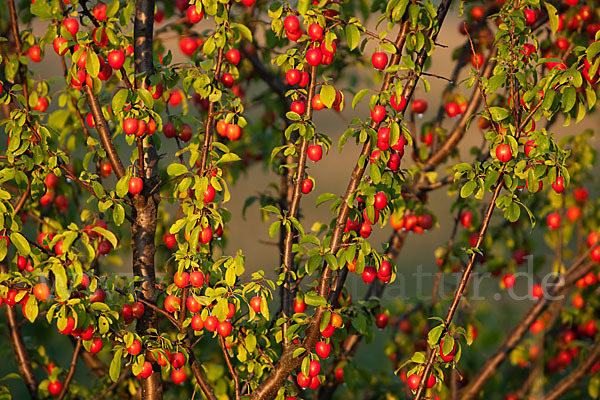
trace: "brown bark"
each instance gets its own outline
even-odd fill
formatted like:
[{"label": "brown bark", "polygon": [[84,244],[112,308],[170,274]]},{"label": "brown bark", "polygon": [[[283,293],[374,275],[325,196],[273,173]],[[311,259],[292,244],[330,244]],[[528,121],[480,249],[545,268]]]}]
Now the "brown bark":
[{"label": "brown bark", "polygon": [[[143,142],[142,156],[139,161],[142,168],[140,175],[144,182],[144,189],[141,193],[133,197],[132,249],[133,257],[133,271],[135,275],[144,278],[138,289],[138,297],[150,303],[155,304],[157,295],[155,288],[155,238],[157,222],[157,211],[160,198],[158,192],[151,192],[149,188],[156,188],[159,180],[158,173],[158,157],[152,138],[148,138]],[[153,29],[155,0],[137,0],[134,25],[134,59],[136,76],[141,75],[147,77],[153,73]],[[159,365],[154,365],[153,373],[147,378],[141,380],[142,394],[142,400],[153,400],[162,399],[163,384]],[[137,323],[136,330],[139,335],[146,335],[150,329],[158,329],[158,320],[155,310],[150,308]],[[146,87],[145,80],[136,81],[136,87]]]},{"label": "brown bark", "polygon": [[[32,399],[37,400],[38,396],[37,392],[38,384],[34,374],[29,354],[27,349],[25,346],[20,330],[15,309],[6,305],[4,307],[6,311],[6,320],[11,344],[15,353],[16,362],[19,372],[22,377],[31,398]],[[8,273],[8,266],[4,263],[0,263],[0,272],[4,273]]]}]

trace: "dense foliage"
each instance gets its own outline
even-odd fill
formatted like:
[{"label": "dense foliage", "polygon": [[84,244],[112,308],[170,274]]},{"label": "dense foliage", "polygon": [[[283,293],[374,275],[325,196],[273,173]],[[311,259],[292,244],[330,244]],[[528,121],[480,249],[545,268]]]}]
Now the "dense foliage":
[{"label": "dense foliage", "polygon": [[[577,126],[596,109],[600,59],[600,8],[592,1],[567,0],[461,1],[319,1],[127,0],[8,0],[0,8],[2,129],[8,140],[0,158],[0,298],[3,345],[16,360],[16,370],[5,379],[21,379],[31,398],[87,399],[114,398],[300,399],[355,398],[470,399],[484,397],[515,399],[546,392],[546,399],[598,397],[600,344],[597,339],[600,205],[595,198],[593,132]],[[226,204],[235,194],[229,187],[260,162],[282,178],[245,203],[259,205],[266,232],[277,241],[280,263],[265,271],[246,271],[244,252],[228,253],[228,232],[235,230]],[[434,254],[438,267],[432,297],[382,302],[384,290],[404,272],[398,258],[409,234],[426,234],[440,224],[428,199],[433,190],[446,191],[451,204],[441,208],[452,216],[451,235]],[[529,277],[526,311],[514,328],[494,325],[494,305],[472,307],[467,296],[481,273],[490,273],[510,295],[518,275]],[[327,193],[309,168],[329,153],[355,144],[361,150],[350,171],[334,171],[337,180],[348,179],[346,193]],[[459,15],[464,44],[454,50],[447,77],[429,73],[432,54],[444,43],[438,36],[448,14]],[[371,346],[377,329],[385,329],[385,354],[394,366],[388,371],[354,362],[357,348]],[[369,114],[351,120],[340,138],[315,124],[313,113],[339,113],[368,104]],[[447,79],[438,111],[427,113],[430,79]],[[332,211],[330,221],[303,223],[301,210],[324,204]],[[345,284],[349,274],[358,274],[369,288],[365,299],[353,298]],[[36,70],[46,56],[59,62],[64,74],[44,80]],[[372,232],[390,222],[394,233],[384,245],[369,241]],[[110,260],[128,256],[133,274],[115,274]],[[458,286],[442,293],[439,282],[449,274],[460,274]],[[467,150],[461,143],[466,134],[479,135],[482,144]],[[0,399],[18,398],[8,389],[22,390],[18,383],[0,386]],[[367,66],[378,86],[356,75],[355,65]],[[69,356],[60,362],[50,357],[55,342]],[[301,199],[314,190],[320,191],[315,205]],[[570,129],[559,141],[557,123]]]}]

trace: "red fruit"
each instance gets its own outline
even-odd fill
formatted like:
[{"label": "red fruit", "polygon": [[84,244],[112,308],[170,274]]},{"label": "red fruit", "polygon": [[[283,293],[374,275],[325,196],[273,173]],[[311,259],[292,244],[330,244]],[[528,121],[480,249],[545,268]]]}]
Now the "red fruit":
[{"label": "red fruit", "polygon": [[544,293],[542,286],[538,284],[534,284],[532,288],[532,296],[534,299],[538,299],[542,297]]},{"label": "red fruit", "polygon": [[472,219],[472,214],[470,211],[466,211],[460,214],[460,221],[462,225],[466,228],[470,228]]},{"label": "red fruit", "polygon": [[412,104],[413,111],[419,114],[420,114],[424,113],[427,109],[428,104],[427,103],[424,99],[415,99]]},{"label": "red fruit", "polygon": [[204,327],[210,332],[215,332],[217,329],[219,323],[218,319],[214,316],[208,316],[204,322]]},{"label": "red fruit", "polygon": [[[69,42],[64,38],[60,37],[58,37],[54,39],[53,43],[53,47],[55,51],[58,55],[63,55],[67,52],[68,48],[69,47],[65,45]],[[62,46],[62,51],[60,50],[61,48]]]},{"label": "red fruit", "polygon": [[316,344],[315,349],[315,350],[317,354],[320,358],[324,359],[328,358],[329,355],[331,351],[331,346],[330,344],[323,341],[321,341]]},{"label": "red fruit", "polygon": [[181,39],[179,43],[179,47],[182,52],[183,53],[189,56],[190,56],[195,52],[198,47],[198,45],[197,41],[192,38],[188,37],[186,37]]},{"label": "red fruit", "polygon": [[[180,11],[178,12],[182,13],[185,11],[189,4],[189,0],[176,0],[175,3],[175,7]],[[178,366],[177,368],[179,368]]]},{"label": "red fruit", "polygon": [[312,360],[309,364],[309,376],[312,377],[317,376],[321,370],[321,364],[318,362],[320,361]]},{"label": "red fruit", "polygon": [[364,209],[362,214],[365,221],[367,223],[371,225],[373,225],[377,223],[379,218],[379,213],[378,209],[375,209],[374,216],[374,221],[371,221],[368,216],[366,209]]},{"label": "red fruit", "polygon": [[536,15],[534,11],[529,9],[525,9],[524,11],[526,23],[529,26],[533,25],[535,23],[536,19]]},{"label": "red fruit", "polygon": [[306,56],[306,60],[309,65],[313,66],[317,66],[322,63],[323,56],[322,51],[318,48],[312,48],[307,51]]},{"label": "red fruit", "polygon": [[63,384],[61,381],[55,380],[57,381],[50,382],[48,385],[48,389],[49,393],[55,396],[59,395],[61,392],[63,388]]},{"label": "red fruit", "polygon": [[48,299],[50,294],[49,288],[48,288],[47,284],[43,283],[39,283],[34,286],[33,290],[33,294],[35,298],[41,301],[44,301]]},{"label": "red fruit", "polygon": [[295,313],[304,313],[306,309],[306,303],[303,301],[299,301],[295,299],[293,303],[293,308]]},{"label": "red fruit", "polygon": [[203,197],[204,203],[209,203],[213,201],[215,197],[216,193],[216,192],[213,186],[209,184],[207,187],[206,191],[204,193]]},{"label": "red fruit", "polygon": [[183,271],[182,273],[176,272],[174,276],[174,282],[178,288],[184,288],[188,286],[189,282],[189,275],[187,272]]},{"label": "red fruit", "polygon": [[172,90],[169,94],[168,100],[169,104],[173,106],[177,106],[181,103],[182,99],[182,93],[178,90]]},{"label": "red fruit", "polygon": [[100,337],[96,337],[92,339],[92,343],[91,343],[89,352],[92,354],[96,354],[102,350],[103,346],[103,342],[101,338]]},{"label": "red fruit", "polygon": [[194,24],[195,24],[201,21],[204,15],[204,11],[202,9],[199,13],[196,6],[197,5],[192,5],[187,8],[187,18],[189,23]]},{"label": "red fruit", "polygon": [[475,69],[479,68],[483,66],[485,60],[484,59],[483,55],[479,53],[477,53],[471,56],[471,63]]},{"label": "red fruit", "polygon": [[190,281],[191,285],[195,287],[199,287],[203,286],[204,282],[204,274],[200,271],[194,271],[190,273]]},{"label": "red fruit", "polygon": [[377,272],[375,268],[368,266],[370,267],[365,267],[363,272],[362,274],[362,278],[365,283],[370,283],[374,281],[377,276]]},{"label": "red fruit", "polygon": [[371,118],[372,118],[374,122],[378,123],[384,120],[386,116],[386,111],[384,106],[380,105],[376,105],[371,111]]},{"label": "red fruit", "polygon": [[171,377],[174,383],[174,384],[178,385],[184,382],[187,378],[187,377],[186,373],[184,369],[172,369],[171,373]]},{"label": "red fruit", "polygon": [[447,115],[450,117],[454,117],[459,114],[460,110],[458,104],[454,102],[450,102],[445,107]]},{"label": "red fruit", "polygon": [[167,312],[172,313],[181,309],[181,299],[178,297],[174,295],[168,295],[165,300],[164,304],[164,308]]},{"label": "red fruit", "polygon": [[229,336],[231,334],[232,330],[232,324],[228,321],[222,321],[224,322],[219,322],[217,326],[217,331],[221,337],[225,338]]},{"label": "red fruit", "polygon": [[387,207],[388,200],[386,194],[382,192],[378,192],[375,196],[374,203],[375,208],[379,210],[382,210]]},{"label": "red fruit", "polygon": [[104,59],[103,57],[99,57],[100,66],[100,70],[98,74],[98,78],[101,80],[106,81],[112,76],[113,70]]},{"label": "red fruit", "polygon": [[296,31],[298,32],[292,32],[286,31],[286,35],[289,40],[293,41],[297,41],[302,35],[302,31],[300,30]]},{"label": "red fruit", "polygon": [[194,329],[195,331],[199,331],[203,330],[204,326],[204,322],[202,319],[200,314],[197,314],[192,317],[191,324],[190,324],[193,330]]},{"label": "red fruit", "polygon": [[313,42],[320,41],[323,37],[323,29],[319,24],[313,23],[311,24],[310,24],[307,32],[309,36]]},{"label": "red fruit", "polygon": [[47,109],[49,104],[47,98],[43,97],[39,97],[36,105],[34,108],[34,110],[42,112],[45,112]]},{"label": "red fruit", "polygon": [[303,194],[307,194],[311,192],[313,188],[313,181],[310,179],[304,179],[302,183],[301,190]]},{"label": "red fruit", "polygon": [[576,206],[572,206],[567,209],[566,215],[569,221],[573,222],[580,218],[581,214],[581,209]]},{"label": "red fruit", "polygon": [[308,387],[311,381],[311,379],[305,375],[301,372],[300,372],[297,377],[297,382],[300,387],[304,389],[304,388]]},{"label": "red fruit", "polygon": [[291,104],[291,111],[296,113],[300,115],[304,114],[305,110],[305,103],[300,101],[296,101]]},{"label": "red fruit", "polygon": [[443,361],[446,362],[450,362],[454,359],[457,348],[457,345],[454,341],[454,345],[452,350],[448,354],[444,355],[443,352],[443,348],[444,340],[442,339],[440,343],[440,350],[439,354]]},{"label": "red fruit", "polygon": [[373,67],[378,70],[384,70],[387,65],[388,61],[388,57],[386,53],[382,52],[374,52],[371,59]]},{"label": "red fruit", "polygon": [[286,73],[286,80],[289,85],[295,85],[299,83],[301,79],[301,72],[296,69],[289,69]]},{"label": "red fruit", "polygon": [[184,366],[185,364],[185,357],[183,353],[177,352],[178,353],[173,353],[171,357],[171,364],[173,368],[178,369]]},{"label": "red fruit", "polygon": [[321,335],[325,338],[328,338],[332,336],[335,331],[335,327],[330,323],[321,331]]},{"label": "red fruit", "polygon": [[192,313],[197,313],[202,309],[202,305],[192,296],[188,296],[186,300],[186,306],[188,310]]},{"label": "red fruit", "polygon": [[133,317],[136,319],[141,319],[143,316],[145,312],[145,307],[143,303],[137,301],[132,304],[131,308]]},{"label": "red fruit", "polygon": [[370,224],[366,222],[365,222],[361,224],[360,230],[359,232],[362,237],[365,238],[369,237],[372,231],[372,228]]},{"label": "red fruit", "polygon": [[210,226],[205,226],[207,227],[203,227],[200,233],[200,242],[203,244],[208,244],[212,239],[213,233],[212,235],[212,230]]},{"label": "red fruit", "polygon": [[28,54],[32,61],[36,62],[40,62],[41,60],[41,51],[39,46],[35,45],[29,49]]},{"label": "red fruit", "polygon": [[127,346],[127,352],[132,355],[136,356],[136,355],[140,354],[141,350],[141,343],[136,339],[134,339],[132,343],[128,348]]},{"label": "red fruit", "polygon": [[405,109],[406,105],[407,102],[405,97],[401,95],[400,98],[400,102],[397,102],[395,94],[391,96],[390,102],[393,108],[397,111],[402,111]]},{"label": "red fruit", "polygon": [[137,119],[133,118],[126,118],[123,123],[123,127],[124,131],[127,135],[131,135],[136,133],[138,131],[139,127],[139,123]]},{"label": "red fruit", "polygon": [[231,303],[228,303],[228,313],[226,317],[227,320],[231,320],[235,314],[236,312],[236,308],[235,304]]},{"label": "red fruit", "polygon": [[44,181],[47,188],[50,189],[55,188],[58,183],[58,177],[52,172],[51,172],[47,174]]},{"label": "red fruit", "polygon": [[375,321],[376,326],[380,329],[384,329],[387,326],[388,322],[388,317],[387,315],[382,313],[382,314],[377,315]]},{"label": "red fruit", "polygon": [[129,325],[133,320],[134,319],[132,311],[132,307],[128,304],[124,304],[121,311],[121,316],[124,321],[126,325]]},{"label": "red fruit", "polygon": [[524,146],[524,150],[526,157],[529,157],[530,152],[536,147],[535,142],[532,140],[530,140],[526,142]]},{"label": "red fruit", "polygon": [[107,57],[107,61],[110,66],[114,69],[117,70],[121,68],[124,64],[125,58],[124,52],[121,50],[114,50],[110,52],[109,52]]},{"label": "red fruit", "polygon": [[172,138],[176,136],[176,130],[174,124],[171,122],[167,122],[167,123],[163,125],[163,132],[166,138]]},{"label": "red fruit", "polygon": [[312,99],[311,103],[314,110],[319,111],[326,107],[324,103],[323,103],[321,99],[320,94],[315,94]]},{"label": "red fruit", "polygon": [[421,378],[419,375],[415,374],[411,375],[410,375],[407,380],[408,385],[411,390],[416,390],[419,386]]},{"label": "red fruit", "polygon": [[235,49],[231,49],[226,52],[225,56],[229,63],[236,65],[238,64],[241,58],[241,56],[239,50]]},{"label": "red fruit", "polygon": [[501,144],[496,147],[496,148],[495,152],[496,156],[499,161],[504,163],[509,161],[512,159],[512,155],[510,146],[507,144]]},{"label": "red fruit", "polygon": [[261,305],[262,301],[261,297],[253,297],[250,301],[250,306],[254,311],[256,313],[260,313],[261,311]]},{"label": "red fruit", "polygon": [[63,25],[72,36],[75,36],[77,33],[79,28],[79,24],[77,20],[74,18],[68,18],[63,21]]},{"label": "red fruit", "polygon": [[142,191],[143,187],[143,182],[141,178],[137,177],[131,177],[129,181],[129,193],[133,195],[137,195],[138,194]]},{"label": "red fruit", "polygon": [[579,203],[585,203],[588,197],[588,193],[587,189],[583,188],[578,188],[574,190],[574,194],[575,200]]},{"label": "red fruit", "polygon": [[232,75],[228,73],[223,73],[220,80],[221,80],[221,82],[226,88],[230,88],[232,87],[234,83],[234,79]]},{"label": "red fruit", "polygon": [[106,4],[99,2],[94,7],[92,11],[93,16],[100,22],[106,20],[107,16],[106,14],[107,6]]},{"label": "red fruit", "polygon": [[308,158],[314,162],[318,162],[322,157],[323,150],[322,150],[321,146],[317,145],[312,145],[308,147],[307,152]]},{"label": "red fruit", "polygon": [[234,141],[238,140],[241,136],[242,134],[241,127],[238,125],[233,123],[229,123],[226,130],[226,135],[229,140]]},{"label": "red fruit", "polygon": [[510,273],[503,276],[502,281],[504,285],[507,289],[513,287],[516,281],[516,279],[514,275]]},{"label": "red fruit", "polygon": [[552,213],[547,216],[547,224],[550,229],[557,229],[560,225],[561,221],[561,217],[560,214],[556,213]]},{"label": "red fruit", "polygon": [[564,177],[560,176],[556,176],[556,181],[551,185],[552,187],[555,192],[560,194],[561,193],[564,191]]},{"label": "red fruit", "polygon": [[300,27],[298,18],[297,17],[293,15],[288,15],[284,20],[284,27],[286,31],[294,33],[298,31]]},{"label": "red fruit", "polygon": [[300,81],[298,84],[300,87],[305,87],[308,85],[310,78],[309,74],[306,72],[301,72]]}]

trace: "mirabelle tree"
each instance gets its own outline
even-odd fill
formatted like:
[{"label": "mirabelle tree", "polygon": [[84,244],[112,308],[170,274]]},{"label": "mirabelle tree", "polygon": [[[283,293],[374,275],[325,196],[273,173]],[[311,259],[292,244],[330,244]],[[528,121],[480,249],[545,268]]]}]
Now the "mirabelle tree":
[{"label": "mirabelle tree", "polygon": [[[597,339],[597,272],[600,259],[598,202],[589,197],[596,154],[589,143],[594,135],[576,125],[594,110],[597,98],[600,9],[591,1],[526,0],[473,2],[391,0],[367,2],[320,0],[311,1],[123,0],[7,0],[2,13],[2,127],[8,141],[0,162],[0,303],[19,374],[31,398],[140,398],[144,400],[200,395],[208,399],[317,399],[362,397],[473,399],[484,393],[500,393],[510,399],[547,391],[547,398],[598,396],[600,343]],[[229,187],[260,159],[281,177],[277,193],[265,191],[247,202],[259,201],[269,236],[278,238],[280,262],[268,271],[246,272],[243,250],[230,254],[226,245],[232,217],[225,205],[235,193]],[[450,238],[435,253],[438,269],[431,298],[393,304],[381,301],[385,288],[406,270],[396,262],[410,234],[425,234],[439,224],[427,197],[433,190],[446,190],[452,201],[445,210],[453,216]],[[504,290],[512,289],[520,267],[529,255],[537,254],[530,291],[533,304],[512,331],[500,331],[488,345],[486,362],[468,347],[494,326],[485,326],[488,311],[470,307],[466,299],[475,272],[491,272]],[[348,181],[345,193],[319,193],[316,205],[329,204],[332,220],[307,225],[300,210],[315,206],[301,198],[319,187],[319,176],[310,176],[310,164],[354,142],[361,150],[350,171],[332,172]],[[353,358],[364,337],[371,342],[376,328],[388,330],[386,351],[398,376],[361,375]],[[439,34],[449,12],[459,15],[464,42],[454,53],[447,77],[428,72],[433,54],[444,43]],[[334,146],[335,132],[324,132],[312,117],[318,112],[339,113],[367,102],[369,113],[352,120]],[[46,337],[68,335],[73,346],[70,364],[56,365],[45,350]],[[39,77],[35,65],[54,52],[64,75],[46,80]],[[379,87],[349,85],[352,65],[367,65]],[[427,114],[430,79],[447,79],[438,110]],[[353,298],[346,285],[349,274],[359,274],[369,287],[365,300]],[[131,257],[131,275],[110,273],[110,257]],[[389,222],[394,232],[384,245],[369,242],[370,233]],[[456,272],[462,277],[448,296],[440,292],[441,277]],[[460,145],[468,131],[483,140],[467,154]],[[527,378],[502,365],[507,360],[521,367],[532,365]],[[556,123],[569,126],[573,133],[558,141]],[[83,363],[95,378],[91,381],[75,378]],[[31,323],[38,333],[29,341],[22,336]],[[262,118],[250,118],[249,105],[262,109]],[[263,92],[251,95],[250,82],[261,82]],[[173,62],[175,52],[185,55],[186,62]],[[3,399],[12,396],[2,385]],[[179,47],[169,49],[175,35]]]}]

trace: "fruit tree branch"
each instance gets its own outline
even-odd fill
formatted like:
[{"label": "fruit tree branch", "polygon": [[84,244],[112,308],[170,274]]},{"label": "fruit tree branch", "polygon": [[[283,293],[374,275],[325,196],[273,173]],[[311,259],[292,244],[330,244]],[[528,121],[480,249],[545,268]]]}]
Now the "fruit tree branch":
[{"label": "fruit tree branch", "polygon": [[544,398],[544,400],[557,400],[561,399],[563,395],[567,393],[571,387],[575,385],[579,380],[583,378],[594,364],[600,357],[600,342],[597,342],[591,349],[590,353],[586,359],[574,368],[572,372],[556,384],[552,389]]},{"label": "fruit tree branch", "polygon": [[[38,384],[35,377],[28,351],[27,351],[18,325],[17,316],[15,309],[6,305],[6,318],[11,344],[15,353],[16,361],[19,372],[21,374],[30,396],[32,400],[37,400],[38,396],[37,392]],[[0,263],[0,272],[4,273],[8,273],[8,268],[6,263]]]},{"label": "fruit tree branch", "polygon": [[191,348],[188,348],[190,362],[190,366],[198,384],[201,388],[206,397],[210,400],[217,400],[217,399],[210,385],[207,381],[203,373],[200,363],[196,358]]},{"label": "fruit tree branch", "polygon": [[[15,4],[14,0],[8,0],[9,13],[10,15],[12,32],[18,57],[22,56],[22,44],[19,31],[18,23],[18,19],[16,11]],[[21,83],[23,87],[23,93],[26,100],[25,106],[27,111],[29,111],[29,94],[28,90],[27,79],[22,65],[19,62],[19,75]],[[29,115],[26,116],[29,122]]]},{"label": "fruit tree branch", "polygon": [[62,389],[57,399],[58,400],[63,400],[69,389],[69,386],[72,380],[74,375],[77,362],[77,359],[82,347],[82,340],[78,338],[74,351],[69,370]]},{"label": "fruit tree branch", "polygon": [[[293,267],[293,238],[296,231],[291,225],[286,231],[284,239],[283,257],[284,271],[286,278],[284,282],[284,299],[282,302],[283,318],[288,318],[291,314],[291,305],[289,300],[291,299],[289,274]],[[295,183],[293,180],[293,192],[290,206],[286,218],[297,218],[300,202],[302,195],[301,188],[305,173],[308,144],[306,137],[302,137],[299,150],[298,165],[295,175]],[[305,120],[310,121],[313,113],[312,100],[315,94],[317,67],[313,66],[310,71],[311,79],[307,95]],[[284,345],[287,345],[287,339],[284,331]]]},{"label": "fruit tree branch", "polygon": [[[479,253],[473,252],[466,267],[451,304],[444,322],[446,328],[449,326],[457,310],[459,303],[466,288],[477,257]],[[503,174],[501,173],[486,212],[480,228],[475,248],[480,248],[491,219],[495,206],[495,202],[501,192],[503,185]],[[424,392],[425,383],[430,372],[436,353],[431,350],[425,368],[421,376],[426,378],[421,379],[420,383],[415,395],[415,400],[419,400]]]},{"label": "fruit tree branch", "polygon": [[[473,400],[481,390],[486,382],[496,371],[512,350],[521,340],[528,331],[531,325],[544,311],[550,302],[549,296],[542,296],[534,305],[521,320],[490,359],[485,363],[477,375],[472,380],[468,386],[462,390],[460,400]],[[551,289],[550,295],[553,297],[562,296],[565,289],[581,276],[588,272],[594,265],[591,261],[581,267],[589,253],[584,254],[569,267],[565,274],[565,282],[556,284]]]},{"label": "fruit tree branch", "polygon": [[116,177],[119,179],[125,175],[125,171],[122,163],[112,142],[111,135],[106,121],[103,115],[97,96],[94,94],[93,89],[86,84],[84,84],[84,90],[87,100],[89,106],[95,121],[97,131],[98,131],[102,145],[107,154],[108,158]]},{"label": "fruit tree branch", "polygon": [[25,191],[21,196],[14,209],[13,213],[16,217],[19,213],[23,207],[26,201],[29,196],[31,188],[31,180],[28,179],[28,183]]},{"label": "fruit tree branch", "polygon": [[235,392],[235,400],[240,400],[240,393],[239,378],[231,362],[223,337],[219,336],[219,340],[226,364],[234,382]]}]

